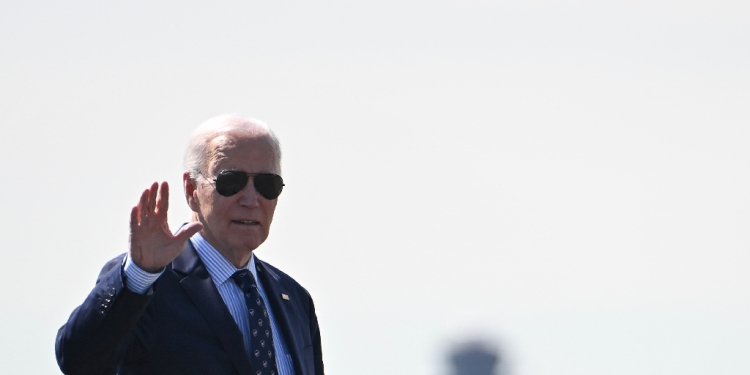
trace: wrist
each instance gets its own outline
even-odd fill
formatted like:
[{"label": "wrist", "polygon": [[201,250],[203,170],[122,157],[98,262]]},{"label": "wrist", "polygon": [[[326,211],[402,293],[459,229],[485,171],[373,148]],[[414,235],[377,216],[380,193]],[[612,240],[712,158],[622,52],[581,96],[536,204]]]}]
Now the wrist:
[{"label": "wrist", "polygon": [[140,294],[145,294],[161,275],[164,270],[153,272],[143,269],[133,261],[132,257],[128,255],[123,269],[125,277],[125,284],[130,290]]}]

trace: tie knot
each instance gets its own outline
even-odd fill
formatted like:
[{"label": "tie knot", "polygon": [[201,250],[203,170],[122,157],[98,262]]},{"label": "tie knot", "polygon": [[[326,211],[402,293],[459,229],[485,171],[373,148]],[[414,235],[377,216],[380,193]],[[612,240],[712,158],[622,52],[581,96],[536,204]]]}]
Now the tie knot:
[{"label": "tie knot", "polygon": [[243,292],[248,293],[254,287],[256,287],[254,278],[249,270],[243,269],[236,272],[231,276],[234,281],[239,287]]}]

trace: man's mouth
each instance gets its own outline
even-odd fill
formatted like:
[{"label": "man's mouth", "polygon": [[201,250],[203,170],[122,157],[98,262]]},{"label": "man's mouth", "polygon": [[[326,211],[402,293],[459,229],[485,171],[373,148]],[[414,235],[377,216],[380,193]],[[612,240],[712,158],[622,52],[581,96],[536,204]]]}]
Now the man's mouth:
[{"label": "man's mouth", "polygon": [[260,224],[256,221],[250,220],[232,220],[232,223],[243,225],[258,225]]}]

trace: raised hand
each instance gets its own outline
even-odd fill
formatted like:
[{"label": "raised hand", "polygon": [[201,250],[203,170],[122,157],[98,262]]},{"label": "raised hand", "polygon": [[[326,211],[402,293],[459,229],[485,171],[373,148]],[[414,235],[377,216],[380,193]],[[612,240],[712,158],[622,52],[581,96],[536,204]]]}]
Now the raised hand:
[{"label": "raised hand", "polygon": [[136,265],[147,272],[156,273],[177,257],[181,252],[187,240],[193,235],[202,229],[202,224],[198,222],[192,222],[184,225],[174,236],[169,229],[167,219],[169,188],[167,182],[162,182],[161,186],[155,181],[151,187],[143,192],[137,206],[132,208],[130,222],[130,244],[129,255]]}]

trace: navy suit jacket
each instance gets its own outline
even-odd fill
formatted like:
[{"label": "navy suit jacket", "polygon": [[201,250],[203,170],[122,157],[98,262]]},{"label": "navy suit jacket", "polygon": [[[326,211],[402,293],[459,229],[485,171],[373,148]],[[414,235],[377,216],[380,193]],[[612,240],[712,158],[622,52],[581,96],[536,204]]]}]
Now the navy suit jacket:
[{"label": "navy suit jacket", "polygon": [[[243,337],[204,265],[189,240],[183,251],[166,269],[153,286],[153,294],[141,295],[131,291],[124,285],[122,265],[124,254],[108,262],[103,268],[95,286],[82,305],[74,310],[67,323],[59,329],[56,341],[56,353],[59,366],[65,374],[127,375],[212,374],[254,374],[251,363],[245,351]],[[257,273],[291,356],[296,375],[324,375],[320,333],[312,298],[304,288],[287,275],[256,257]]]}]

